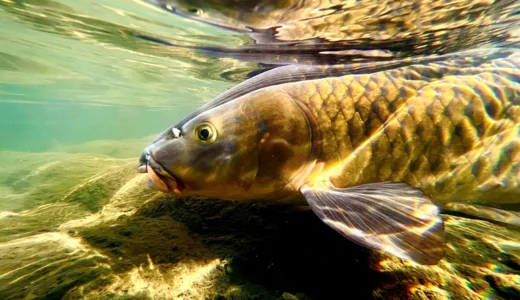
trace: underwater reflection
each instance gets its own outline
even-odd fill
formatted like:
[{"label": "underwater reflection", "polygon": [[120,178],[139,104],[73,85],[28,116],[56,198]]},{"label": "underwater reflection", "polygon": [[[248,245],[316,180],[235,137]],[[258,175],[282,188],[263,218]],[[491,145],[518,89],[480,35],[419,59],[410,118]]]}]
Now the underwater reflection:
[{"label": "underwater reflection", "polygon": [[199,47],[201,51],[218,57],[235,57],[241,60],[258,61],[271,64],[304,63],[344,63],[350,61],[369,60],[386,60],[390,58],[437,53],[441,54],[493,44],[510,45],[518,42],[518,34],[512,33],[517,29],[518,13],[520,9],[520,3],[514,0],[483,2],[478,0],[455,1],[451,0],[405,1],[388,0],[380,1],[348,1],[286,0],[282,1],[266,0],[237,1],[233,0],[146,0],[146,1],[178,16],[249,35],[255,41],[254,45],[230,48],[211,48]]}]

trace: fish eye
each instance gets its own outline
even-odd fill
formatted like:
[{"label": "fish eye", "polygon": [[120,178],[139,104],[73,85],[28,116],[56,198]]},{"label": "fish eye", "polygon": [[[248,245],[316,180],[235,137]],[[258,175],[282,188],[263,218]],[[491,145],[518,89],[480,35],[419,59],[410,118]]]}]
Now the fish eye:
[{"label": "fish eye", "polygon": [[199,141],[204,142],[211,142],[215,140],[217,135],[215,128],[210,124],[208,123],[203,123],[196,128],[195,133],[195,134]]}]

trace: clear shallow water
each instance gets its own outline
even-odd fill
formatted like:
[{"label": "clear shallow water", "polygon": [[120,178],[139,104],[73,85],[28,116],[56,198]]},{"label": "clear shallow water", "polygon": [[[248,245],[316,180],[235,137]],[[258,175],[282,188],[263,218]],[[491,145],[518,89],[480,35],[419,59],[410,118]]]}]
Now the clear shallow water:
[{"label": "clear shallow water", "polygon": [[0,1],[0,8],[0,123],[0,150],[45,151],[58,147],[103,139],[115,140],[144,137],[155,134],[242,79],[255,66],[230,59],[215,59],[190,50],[173,48],[139,39],[138,34],[157,37],[182,45],[196,45],[237,46],[247,42],[247,37],[175,16],[149,6],[140,1]]},{"label": "clear shallow water", "polygon": [[137,35],[147,35],[177,44],[234,47],[252,43],[248,37],[185,19],[144,5],[141,1],[0,1],[0,153],[2,160],[0,171],[0,299],[275,299],[331,299],[346,295],[356,299],[402,299],[405,294],[415,299],[516,299],[520,293],[520,236],[517,230],[483,221],[449,216],[445,219],[449,242],[445,259],[437,266],[419,266],[382,253],[374,253],[350,243],[327,227],[311,213],[291,208],[252,203],[231,203],[214,200],[188,201],[170,198],[147,187],[147,177],[135,172],[138,155],[153,136],[236,83],[241,82],[257,65],[232,59],[216,59],[191,50],[170,47],[140,39]]}]

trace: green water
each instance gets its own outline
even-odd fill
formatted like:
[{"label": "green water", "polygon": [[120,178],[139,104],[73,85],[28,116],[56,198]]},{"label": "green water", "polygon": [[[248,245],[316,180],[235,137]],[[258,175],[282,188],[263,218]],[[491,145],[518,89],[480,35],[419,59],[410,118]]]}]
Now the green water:
[{"label": "green water", "polygon": [[97,140],[110,140],[133,139],[155,134],[242,79],[254,66],[231,60],[218,60],[190,50],[172,48],[137,38],[138,34],[157,37],[183,45],[217,45],[236,46],[247,42],[246,37],[184,19],[150,7],[140,1],[108,0],[92,1],[9,1],[0,1],[0,150],[47,151],[55,148]]}]

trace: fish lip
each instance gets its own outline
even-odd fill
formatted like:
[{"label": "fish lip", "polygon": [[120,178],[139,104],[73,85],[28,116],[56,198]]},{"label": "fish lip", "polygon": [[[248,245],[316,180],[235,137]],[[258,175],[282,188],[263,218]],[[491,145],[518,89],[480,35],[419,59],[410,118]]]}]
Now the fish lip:
[{"label": "fish lip", "polygon": [[[141,164],[138,168],[139,173],[147,173],[150,178],[150,183],[154,185],[155,188],[160,190],[166,193],[171,193],[179,195],[185,190],[185,186],[184,182],[174,175],[168,170],[154,159],[152,155],[150,155],[145,165]],[[158,179],[162,182],[157,182]]]}]

